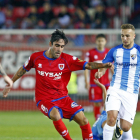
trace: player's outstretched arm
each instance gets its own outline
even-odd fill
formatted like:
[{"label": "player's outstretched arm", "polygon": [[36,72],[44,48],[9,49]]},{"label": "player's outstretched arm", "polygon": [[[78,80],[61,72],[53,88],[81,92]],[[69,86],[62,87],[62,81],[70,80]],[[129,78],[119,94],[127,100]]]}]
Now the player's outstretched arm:
[{"label": "player's outstretched arm", "polygon": [[12,79],[13,81],[14,82],[24,75],[26,72],[26,70],[22,67],[24,66],[20,67],[19,69],[13,77]]},{"label": "player's outstretched arm", "polygon": [[90,70],[104,68],[110,68],[112,65],[113,64],[109,62],[107,63],[100,63],[92,62],[88,62],[85,67],[85,68]]},{"label": "player's outstretched arm", "polygon": [[[94,81],[98,87],[99,86],[102,90],[103,92],[103,101],[105,105],[105,103],[107,93],[106,89],[104,85],[97,80],[99,79],[94,79]],[[104,109],[105,111],[105,107],[104,105]]]},{"label": "player's outstretched arm", "polygon": [[[25,71],[27,70],[23,69],[23,67],[20,67],[19,69],[13,77],[12,80],[13,83],[22,76],[27,72]],[[6,86],[3,91],[3,97],[7,97],[7,96],[10,91],[12,87],[11,85],[11,87],[7,86]]]},{"label": "player's outstretched arm", "polygon": [[1,65],[0,63],[0,75],[4,76],[5,75],[7,74],[5,72]]},{"label": "player's outstretched arm", "polygon": [[85,83],[85,88],[88,90],[89,89],[90,85],[88,81],[88,77],[89,73],[87,69],[84,71]]}]

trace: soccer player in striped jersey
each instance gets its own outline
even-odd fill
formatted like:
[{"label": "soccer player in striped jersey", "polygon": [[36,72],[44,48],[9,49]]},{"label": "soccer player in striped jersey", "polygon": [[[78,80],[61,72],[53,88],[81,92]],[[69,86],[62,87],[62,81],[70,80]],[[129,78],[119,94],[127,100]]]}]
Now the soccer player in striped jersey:
[{"label": "soccer player in striped jersey", "polygon": [[[89,69],[108,68],[112,67],[112,63],[108,63],[104,64],[102,63],[88,62],[81,60],[74,56],[64,53],[63,52],[65,46],[68,42],[68,40],[63,32],[59,30],[55,30],[57,31],[53,32],[50,40],[49,46],[50,46],[48,50],[33,53],[29,58],[27,62],[21,67],[19,69],[16,73],[12,79],[13,81],[14,82],[22,76],[28,71],[32,68],[35,68],[36,74],[36,81],[35,94],[36,104],[40,111],[46,116],[53,121],[54,126],[60,135],[66,140],[72,140],[66,127],[61,118],[65,118],[71,120],[69,121],[74,120],[80,126],[82,133],[83,140],[93,140],[92,132],[88,121],[83,112],[83,110],[82,106],[76,103],[68,96],[67,85],[70,79],[71,73],[73,71]],[[10,90],[10,87],[9,89],[4,89],[3,93],[5,98]]]},{"label": "soccer player in striped jersey", "polygon": [[[103,134],[103,139],[106,140],[112,140],[112,138],[114,130],[114,126],[116,122],[117,116],[120,118],[120,125],[121,129],[125,132],[129,131],[133,123],[136,112],[137,103],[138,99],[139,87],[139,81],[140,61],[140,46],[134,43],[135,35],[135,29],[133,25],[129,24],[123,24],[121,27],[121,34],[122,44],[115,47],[110,50],[103,61],[102,60],[103,63],[110,62],[114,62],[114,72],[112,80],[110,84],[110,86],[107,92],[106,102],[105,102],[107,114],[107,122],[104,127]],[[98,78],[103,77],[101,76],[105,73],[106,69],[102,68],[103,69],[99,69],[97,73],[95,73],[95,77]],[[128,139],[132,140],[132,138]]]},{"label": "soccer player in striped jersey", "polygon": [[[103,140],[103,130],[107,120],[107,113],[104,105],[104,110],[102,112],[100,116],[94,124],[93,123],[92,130],[93,136],[93,140]],[[131,129],[127,132],[123,132],[120,128],[120,122],[121,121],[117,120],[115,129],[114,134],[114,135],[113,139],[122,140],[128,140],[133,138],[132,133],[132,129],[130,128]],[[105,104],[106,96],[107,92],[105,86],[96,79],[94,79],[94,81],[98,87],[99,86],[102,89],[103,93],[103,100]]]}]

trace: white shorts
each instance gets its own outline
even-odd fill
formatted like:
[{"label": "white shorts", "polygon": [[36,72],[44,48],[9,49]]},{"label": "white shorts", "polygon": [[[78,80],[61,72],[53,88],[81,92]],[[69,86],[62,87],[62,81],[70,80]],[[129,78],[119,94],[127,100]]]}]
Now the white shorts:
[{"label": "white shorts", "polygon": [[106,102],[105,100],[106,111],[115,110],[119,111],[118,116],[118,118],[120,118],[125,120],[131,123],[132,125],[133,123],[136,112],[137,105],[138,99],[138,94],[136,94],[132,93],[132,94],[123,90],[114,88],[115,87],[109,87],[108,92],[107,90]]}]

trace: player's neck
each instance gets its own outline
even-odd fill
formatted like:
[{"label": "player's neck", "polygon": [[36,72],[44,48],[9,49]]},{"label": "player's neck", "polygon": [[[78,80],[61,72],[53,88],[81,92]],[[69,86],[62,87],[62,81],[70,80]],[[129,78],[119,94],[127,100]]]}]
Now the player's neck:
[{"label": "player's neck", "polygon": [[134,43],[133,41],[130,45],[126,46],[123,45],[124,48],[127,49],[131,49],[133,47]]},{"label": "player's neck", "polygon": [[50,49],[46,51],[45,54],[47,57],[52,58],[53,58],[51,53],[50,50]]},{"label": "player's neck", "polygon": [[104,46],[103,48],[97,47],[97,50],[101,52],[104,51]]}]

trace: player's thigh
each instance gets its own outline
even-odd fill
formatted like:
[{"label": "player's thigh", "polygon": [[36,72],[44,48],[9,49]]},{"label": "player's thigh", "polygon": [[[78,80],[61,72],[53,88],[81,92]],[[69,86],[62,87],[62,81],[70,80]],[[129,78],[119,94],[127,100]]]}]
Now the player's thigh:
[{"label": "player's thigh", "polygon": [[113,110],[119,111],[121,103],[121,99],[118,94],[118,92],[115,88],[111,87],[108,88],[110,89],[108,89],[106,98],[105,103],[105,107],[107,112]]},{"label": "player's thigh", "polygon": [[122,99],[120,100],[122,100],[122,104],[119,111],[120,117],[120,118],[129,122],[130,122],[132,125],[135,117],[137,105],[138,98],[138,94],[132,94],[128,92],[124,91],[120,94],[120,95]]},{"label": "player's thigh", "polygon": [[86,125],[88,123],[88,119],[85,117],[84,112],[81,111],[75,115],[73,119],[73,120],[81,126]]},{"label": "player's thigh", "polygon": [[101,88],[97,86],[98,87],[90,87],[89,92],[89,100],[95,102],[101,102],[103,97],[102,96],[102,89]]},{"label": "player's thigh", "polygon": [[46,116],[51,119],[53,120],[57,120],[61,118],[62,117],[64,116],[59,116],[62,114],[62,110],[56,105],[50,101],[42,100],[41,100],[38,105],[39,110]]}]

